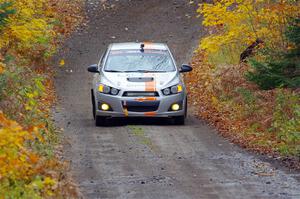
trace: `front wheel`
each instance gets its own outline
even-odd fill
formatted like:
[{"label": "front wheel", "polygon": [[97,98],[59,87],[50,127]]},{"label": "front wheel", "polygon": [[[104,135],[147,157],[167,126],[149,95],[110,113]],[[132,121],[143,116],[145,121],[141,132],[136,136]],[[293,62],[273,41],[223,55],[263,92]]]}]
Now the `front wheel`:
[{"label": "front wheel", "polygon": [[92,108],[93,117],[95,120],[96,114],[96,107],[94,95],[93,90],[91,90],[91,94]]},{"label": "front wheel", "polygon": [[184,104],[184,115],[180,116],[175,116],[174,119],[174,124],[177,125],[184,125],[185,123],[185,119],[187,116],[187,107],[188,109],[187,104],[187,97]]},{"label": "front wheel", "polygon": [[107,122],[106,119],[107,121],[106,117],[102,116],[95,116],[95,125],[98,126],[106,126],[107,124]]},{"label": "front wheel", "polygon": [[96,113],[96,109],[97,109],[94,96],[93,91],[92,89],[91,92],[91,96],[93,112],[93,117],[95,121],[95,125],[98,126],[105,126],[107,122],[106,119],[106,117],[102,116],[97,116]]},{"label": "front wheel", "polygon": [[174,124],[177,125],[184,125],[185,123],[185,116],[177,116],[175,117],[174,118]]}]

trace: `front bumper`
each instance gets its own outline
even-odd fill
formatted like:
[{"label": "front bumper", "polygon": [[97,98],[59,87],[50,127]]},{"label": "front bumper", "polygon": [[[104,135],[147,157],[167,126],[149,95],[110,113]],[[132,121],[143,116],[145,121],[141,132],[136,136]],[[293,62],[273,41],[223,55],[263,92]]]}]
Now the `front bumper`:
[{"label": "front bumper", "polygon": [[[134,97],[114,96],[101,93],[97,93],[96,98],[96,107],[97,105],[96,114],[97,116],[118,117],[168,117],[181,116],[185,115],[185,106],[186,94],[183,92],[178,94],[167,96],[163,96],[155,97],[155,100],[136,100],[139,98]],[[131,104],[137,104],[139,107],[150,103],[158,104],[157,110],[153,111],[130,111],[130,107],[126,107]],[[100,110],[98,104],[106,103],[110,106],[112,110],[106,111]],[[171,111],[170,108],[173,103],[178,103],[181,105],[181,109],[177,111]]]}]

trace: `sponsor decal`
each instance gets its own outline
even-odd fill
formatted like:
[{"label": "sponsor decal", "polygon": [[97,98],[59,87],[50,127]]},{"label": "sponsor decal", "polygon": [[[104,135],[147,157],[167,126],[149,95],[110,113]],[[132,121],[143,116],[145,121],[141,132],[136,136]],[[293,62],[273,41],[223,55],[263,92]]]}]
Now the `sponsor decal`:
[{"label": "sponsor decal", "polygon": [[146,101],[154,101],[158,99],[155,97],[142,97],[140,98],[135,98],[135,101],[143,102]]}]

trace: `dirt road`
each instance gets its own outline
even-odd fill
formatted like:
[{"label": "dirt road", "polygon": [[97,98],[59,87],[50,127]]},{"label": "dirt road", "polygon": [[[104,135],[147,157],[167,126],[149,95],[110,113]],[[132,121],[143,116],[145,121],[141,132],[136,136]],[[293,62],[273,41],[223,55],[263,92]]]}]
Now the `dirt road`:
[{"label": "dirt road", "polygon": [[65,59],[66,65],[59,69],[56,84],[58,95],[60,100],[55,112],[56,124],[65,129],[65,158],[71,161],[72,174],[79,185],[82,192],[86,198],[109,198],[160,199],[173,198],[177,199],[220,198],[236,199],[247,198],[300,198],[300,185],[296,178],[300,175],[285,172],[251,154],[247,153],[219,137],[216,132],[203,123],[190,115],[185,126],[166,125],[165,120],[140,119],[142,120],[115,121],[121,125],[110,127],[95,127],[92,117],[90,97],[90,86],[92,75],[86,71],[86,67],[91,64],[97,63],[101,53],[109,43],[125,41],[148,41],[167,42],[179,63],[187,62],[191,56],[192,48],[197,45],[197,41],[201,34],[200,20],[195,18],[196,4],[190,5],[187,0],[109,0],[105,7],[96,0],[90,0],[85,3],[89,19],[88,26],[75,34],[67,41],[59,57]]}]

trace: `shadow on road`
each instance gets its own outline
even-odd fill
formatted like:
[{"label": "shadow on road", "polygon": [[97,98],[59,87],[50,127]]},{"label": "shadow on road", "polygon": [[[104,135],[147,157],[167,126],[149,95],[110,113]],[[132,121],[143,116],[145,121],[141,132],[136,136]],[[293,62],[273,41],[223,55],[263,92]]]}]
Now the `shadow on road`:
[{"label": "shadow on road", "polygon": [[133,125],[142,125],[149,126],[153,125],[160,126],[175,126],[173,122],[173,119],[169,118],[144,118],[136,117],[138,118],[132,117],[128,118],[113,118],[107,119],[106,125],[103,127],[115,127]]}]

